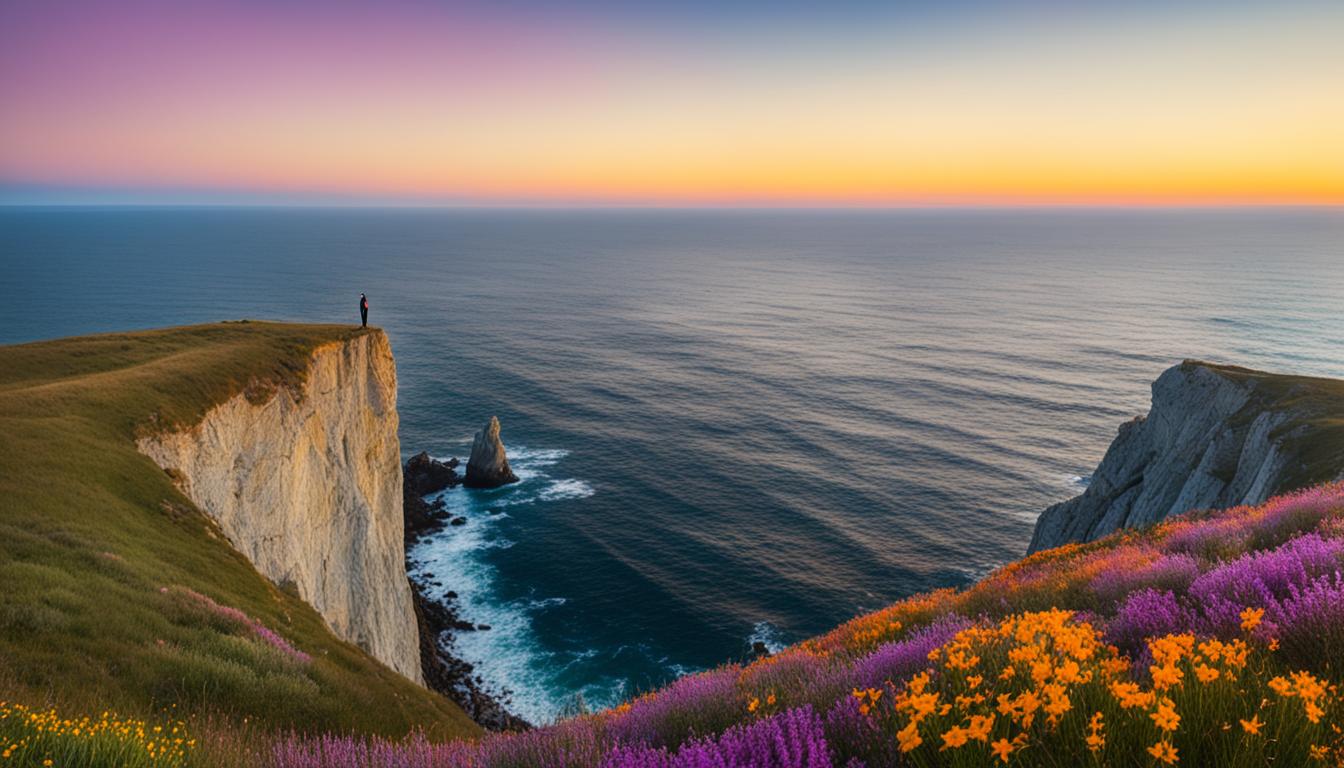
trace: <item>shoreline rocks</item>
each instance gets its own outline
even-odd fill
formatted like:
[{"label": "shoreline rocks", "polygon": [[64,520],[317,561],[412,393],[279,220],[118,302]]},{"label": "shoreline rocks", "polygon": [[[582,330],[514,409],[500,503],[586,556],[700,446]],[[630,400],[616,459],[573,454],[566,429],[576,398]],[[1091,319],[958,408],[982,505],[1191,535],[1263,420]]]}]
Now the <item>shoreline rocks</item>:
[{"label": "shoreline rocks", "polygon": [[516,482],[520,479],[513,473],[508,463],[504,446],[500,437],[500,425],[497,417],[492,416],[482,430],[475,435],[463,482],[466,487],[489,489]]},{"label": "shoreline rocks", "polygon": [[[521,731],[531,729],[530,724],[507,710],[507,697],[497,697],[485,691],[471,664],[453,656],[450,650],[455,632],[487,631],[490,627],[466,621],[459,616],[455,606],[457,592],[447,591],[441,601],[430,598],[426,593],[426,587],[442,585],[430,573],[424,582],[409,579],[415,617],[419,631],[421,668],[426,686],[458,704],[474,722],[491,731]],[[466,524],[465,518],[451,516],[441,498],[430,504],[422,497],[463,483],[455,470],[460,465],[456,458],[441,463],[422,452],[408,461],[403,474],[404,547],[407,553],[420,537],[445,526]]]},{"label": "shoreline rocks", "polygon": [[450,522],[452,518],[441,498],[431,503],[425,501],[423,497],[461,484],[461,480],[454,469],[460,464],[455,457],[444,463],[433,459],[424,451],[408,460],[403,472],[403,497],[404,545],[407,549],[422,536]]}]

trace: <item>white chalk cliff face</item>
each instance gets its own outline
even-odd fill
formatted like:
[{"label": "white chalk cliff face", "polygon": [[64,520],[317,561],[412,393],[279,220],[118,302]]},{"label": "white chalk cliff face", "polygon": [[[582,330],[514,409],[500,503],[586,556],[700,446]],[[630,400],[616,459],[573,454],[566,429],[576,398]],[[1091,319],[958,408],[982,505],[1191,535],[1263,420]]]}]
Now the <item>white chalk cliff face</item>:
[{"label": "white chalk cliff face", "polygon": [[1029,549],[1030,553],[1074,541],[1091,541],[1123,527],[1143,526],[1192,509],[1224,508],[1241,504],[1256,504],[1288,489],[1298,460],[1288,442],[1300,436],[1292,426],[1297,415],[1291,405],[1275,401],[1262,385],[1267,374],[1234,377],[1221,374],[1216,366],[1188,361],[1165,371],[1152,386],[1152,406],[1148,415],[1123,424],[1083,495],[1050,507],[1039,517]]},{"label": "white chalk cliff face", "polygon": [[209,412],[197,427],[140,440],[139,448],[165,469],[174,470],[184,493],[217,521],[233,546],[246,556],[262,574],[277,584],[292,583],[301,597],[313,606],[338,636],[356,644],[393,669],[416,682],[422,682],[417,626],[404,565],[402,499],[395,365],[386,335],[377,330],[343,343],[323,345],[314,351],[301,393],[282,388],[261,406],[239,395]]}]

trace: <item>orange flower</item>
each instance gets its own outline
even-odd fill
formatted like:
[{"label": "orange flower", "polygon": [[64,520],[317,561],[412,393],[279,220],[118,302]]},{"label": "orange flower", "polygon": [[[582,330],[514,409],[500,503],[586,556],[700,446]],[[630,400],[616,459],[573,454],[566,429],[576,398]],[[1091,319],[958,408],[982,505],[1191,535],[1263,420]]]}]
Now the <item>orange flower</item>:
[{"label": "orange flower", "polygon": [[1164,699],[1158,706],[1157,710],[1149,716],[1161,730],[1168,731],[1173,731],[1177,729],[1181,718],[1175,711],[1173,702],[1168,699]]},{"label": "orange flower", "polygon": [[1198,680],[1202,683],[1207,684],[1219,678],[1220,674],[1219,670],[1204,664],[1200,664],[1195,667],[1195,673]]},{"label": "orange flower", "polygon": [[908,753],[919,746],[924,742],[918,733],[918,723],[913,721],[897,733],[897,739],[902,753]]},{"label": "orange flower", "polygon": [[1177,751],[1175,747],[1168,742],[1163,741],[1155,744],[1147,749],[1148,753],[1160,762],[1170,765],[1178,762]]},{"label": "orange flower", "polygon": [[1164,666],[1152,665],[1150,670],[1155,688],[1161,690],[1171,687],[1180,683],[1184,673],[1178,668],[1172,665],[1162,665]]},{"label": "orange flower", "polygon": [[1265,612],[1264,608],[1254,608],[1248,607],[1240,613],[1241,627],[1244,631],[1250,631],[1260,624]]},{"label": "orange flower", "polygon": [[995,757],[998,757],[1002,762],[1007,763],[1013,750],[1012,744],[1005,738],[1001,738],[991,744],[990,747]]},{"label": "orange flower", "polygon": [[983,716],[972,716],[970,720],[970,726],[966,729],[970,739],[983,742],[987,742],[991,731],[995,722],[996,717],[992,714]]},{"label": "orange flower", "polygon": [[1264,723],[1259,720],[1257,714],[1250,720],[1241,719],[1240,724],[1245,732],[1252,735],[1258,735]]},{"label": "orange flower", "polygon": [[941,749],[958,748],[966,744],[969,738],[969,730],[958,726],[954,726],[950,729],[941,735],[944,743]]}]

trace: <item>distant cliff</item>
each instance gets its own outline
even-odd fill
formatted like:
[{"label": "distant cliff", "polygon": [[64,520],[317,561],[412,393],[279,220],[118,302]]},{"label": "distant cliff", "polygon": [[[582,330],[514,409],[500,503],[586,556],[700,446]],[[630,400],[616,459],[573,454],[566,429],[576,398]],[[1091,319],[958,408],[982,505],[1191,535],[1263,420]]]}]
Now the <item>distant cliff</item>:
[{"label": "distant cliff", "polygon": [[186,429],[142,437],[137,446],[175,478],[185,494],[218,522],[231,544],[277,585],[292,584],[299,596],[314,607],[338,636],[357,645],[388,666],[416,682],[422,682],[417,624],[403,560],[402,477],[397,429],[395,365],[386,336],[378,331],[316,347],[299,390],[281,387],[271,392],[240,394],[210,410],[199,424]]},{"label": "distant cliff", "polygon": [[1151,411],[1123,425],[1082,495],[1048,508],[1038,520],[1029,549],[1031,553],[1068,542],[1093,540],[1120,528],[1146,525],[1187,510],[1259,503],[1276,494],[1344,475],[1344,381],[1270,374],[1188,360],[1164,372],[1153,384]]}]

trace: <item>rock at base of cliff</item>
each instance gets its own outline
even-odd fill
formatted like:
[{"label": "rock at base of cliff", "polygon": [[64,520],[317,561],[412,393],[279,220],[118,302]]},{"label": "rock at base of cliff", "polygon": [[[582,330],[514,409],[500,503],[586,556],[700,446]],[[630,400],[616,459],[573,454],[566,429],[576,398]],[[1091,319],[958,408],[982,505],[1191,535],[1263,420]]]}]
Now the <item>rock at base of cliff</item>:
[{"label": "rock at base of cliff", "polygon": [[405,466],[404,475],[404,482],[407,488],[418,496],[426,496],[456,485],[460,482],[455,470],[459,463],[455,457],[444,463],[434,459],[426,452],[421,452],[410,459]]},{"label": "rock at base of cliff", "polygon": [[504,446],[500,437],[500,425],[497,417],[492,416],[483,429],[475,435],[463,485],[474,488],[492,488],[519,481],[509,466]]}]

